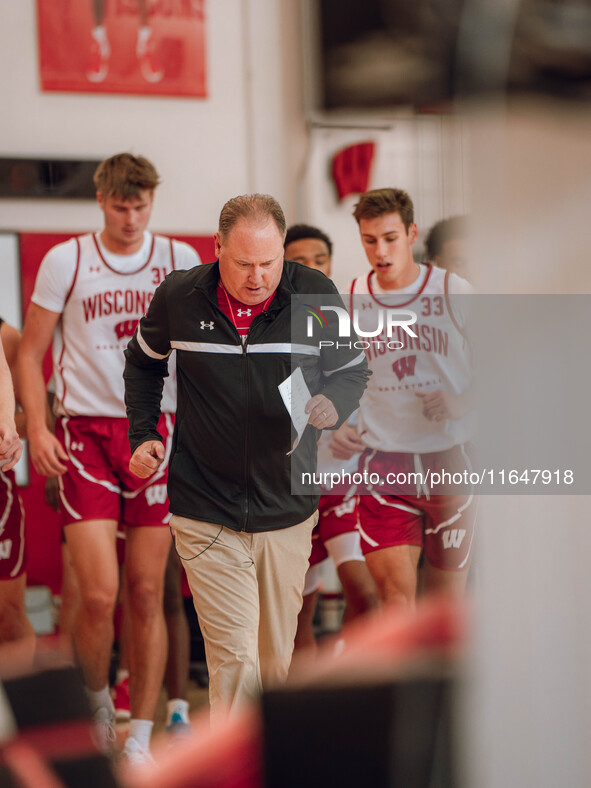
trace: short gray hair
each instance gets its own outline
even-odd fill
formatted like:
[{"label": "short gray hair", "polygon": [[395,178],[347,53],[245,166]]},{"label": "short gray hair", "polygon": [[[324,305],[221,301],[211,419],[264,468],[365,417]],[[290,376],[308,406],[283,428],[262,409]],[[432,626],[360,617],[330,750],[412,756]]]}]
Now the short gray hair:
[{"label": "short gray hair", "polygon": [[287,226],[283,210],[275,198],[270,195],[257,193],[248,195],[241,195],[227,201],[220,212],[218,231],[221,239],[225,239],[238,221],[243,218],[264,223],[270,218],[274,221],[281,235],[285,237]]}]

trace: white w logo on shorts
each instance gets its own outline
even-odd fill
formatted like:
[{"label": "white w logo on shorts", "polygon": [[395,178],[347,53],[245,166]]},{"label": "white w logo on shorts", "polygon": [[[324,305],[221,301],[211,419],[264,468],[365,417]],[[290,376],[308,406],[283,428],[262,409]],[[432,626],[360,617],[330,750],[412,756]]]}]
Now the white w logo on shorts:
[{"label": "white w logo on shorts", "polygon": [[164,504],[166,501],[167,489],[165,484],[160,485],[154,485],[146,489],[145,493],[147,502],[149,506],[156,504]]},{"label": "white w logo on shorts", "polygon": [[346,514],[351,513],[355,510],[356,500],[353,496],[352,498],[342,503],[334,508],[335,515],[339,518]]},{"label": "white w logo on shorts", "polygon": [[451,529],[451,530],[443,532],[441,536],[444,549],[455,548],[460,548],[461,544],[466,534],[466,529]]}]

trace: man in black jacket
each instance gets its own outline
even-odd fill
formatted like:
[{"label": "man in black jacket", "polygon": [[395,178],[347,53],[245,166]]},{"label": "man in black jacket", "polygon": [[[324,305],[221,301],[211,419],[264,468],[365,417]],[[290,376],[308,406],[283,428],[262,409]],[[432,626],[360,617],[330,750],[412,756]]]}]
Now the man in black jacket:
[{"label": "man in black jacket", "polygon": [[[221,716],[268,684],[285,679],[289,667],[310,549],[311,531],[317,519],[318,489],[303,482],[316,467],[316,445],[320,430],[340,426],[357,406],[369,375],[363,349],[343,331],[344,306],[333,284],[322,274],[282,259],[286,224],[280,205],[269,195],[246,195],[229,200],[222,210],[215,240],[217,262],[169,275],[159,287],[126,352],[125,385],[132,454],[130,468],[137,476],[148,478],[166,458],[157,428],[160,396],[170,351],[177,351],[178,401],[168,487],[175,545],[186,570],[204,638],[210,678],[210,702],[214,717]],[[308,423],[294,449],[294,429],[279,387],[294,372],[291,407],[296,408],[297,373],[303,374]],[[309,306],[315,298],[321,309]]]}]

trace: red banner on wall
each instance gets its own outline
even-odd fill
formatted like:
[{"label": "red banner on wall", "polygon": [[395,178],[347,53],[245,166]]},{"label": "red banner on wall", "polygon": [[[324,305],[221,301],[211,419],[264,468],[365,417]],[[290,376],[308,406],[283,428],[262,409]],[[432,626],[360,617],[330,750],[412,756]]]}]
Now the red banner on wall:
[{"label": "red banner on wall", "polygon": [[206,82],[204,0],[37,0],[41,83],[42,89],[48,91],[87,92],[203,97],[207,96]]}]

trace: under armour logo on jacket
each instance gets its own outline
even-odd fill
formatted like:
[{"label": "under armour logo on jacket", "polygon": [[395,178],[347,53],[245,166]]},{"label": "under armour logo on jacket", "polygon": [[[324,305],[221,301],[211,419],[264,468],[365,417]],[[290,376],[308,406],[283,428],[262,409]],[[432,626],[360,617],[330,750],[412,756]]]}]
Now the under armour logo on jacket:
[{"label": "under armour logo on jacket", "polygon": [[202,321],[201,320],[200,325],[201,330],[205,330],[207,327],[210,331],[214,329],[214,322],[212,321],[208,322]]}]

